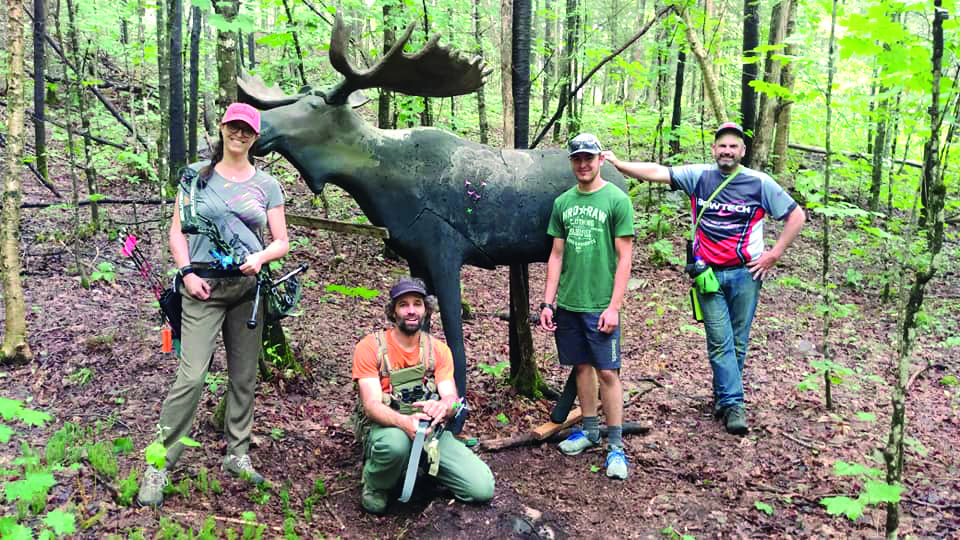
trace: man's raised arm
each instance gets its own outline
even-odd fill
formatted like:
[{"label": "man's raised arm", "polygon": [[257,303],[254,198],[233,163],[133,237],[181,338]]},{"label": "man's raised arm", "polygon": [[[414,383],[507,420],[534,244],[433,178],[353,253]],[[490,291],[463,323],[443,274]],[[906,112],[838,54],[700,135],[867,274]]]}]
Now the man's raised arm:
[{"label": "man's raised arm", "polygon": [[669,184],[671,180],[668,167],[655,163],[625,162],[617,159],[613,152],[608,150],[601,153],[605,159],[617,168],[624,175],[641,180]]}]

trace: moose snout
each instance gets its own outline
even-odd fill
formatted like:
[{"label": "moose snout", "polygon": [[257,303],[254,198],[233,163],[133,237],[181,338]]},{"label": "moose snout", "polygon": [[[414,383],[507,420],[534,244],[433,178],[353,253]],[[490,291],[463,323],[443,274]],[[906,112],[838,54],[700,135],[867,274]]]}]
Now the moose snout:
[{"label": "moose snout", "polygon": [[276,131],[270,123],[264,118],[261,119],[261,130],[258,138],[251,149],[253,154],[257,156],[263,156],[268,154],[273,151],[278,137]]}]

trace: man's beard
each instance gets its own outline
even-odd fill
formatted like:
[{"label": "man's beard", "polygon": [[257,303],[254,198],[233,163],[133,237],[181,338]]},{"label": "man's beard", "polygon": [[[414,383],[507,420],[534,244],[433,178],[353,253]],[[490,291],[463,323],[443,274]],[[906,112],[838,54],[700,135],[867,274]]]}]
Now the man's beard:
[{"label": "man's beard", "polygon": [[414,327],[411,328],[409,325],[409,321],[402,319],[397,322],[396,327],[399,331],[408,336],[413,336],[417,334],[420,330],[423,320],[422,318],[418,318],[416,322]]},{"label": "man's beard", "polygon": [[[724,172],[731,172],[737,168],[740,164],[740,160],[736,158],[717,158],[716,162],[719,169]],[[725,165],[721,163],[721,159],[725,161],[732,161],[731,165]]]}]

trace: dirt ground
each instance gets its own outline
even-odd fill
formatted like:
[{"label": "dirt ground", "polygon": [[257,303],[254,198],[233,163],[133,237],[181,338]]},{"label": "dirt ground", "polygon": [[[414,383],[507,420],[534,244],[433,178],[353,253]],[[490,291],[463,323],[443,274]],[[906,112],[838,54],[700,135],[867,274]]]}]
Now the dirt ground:
[{"label": "dirt ground", "polygon": [[[224,488],[219,495],[193,488],[186,496],[171,493],[160,511],[117,505],[117,482],[95,474],[90,466],[57,472],[46,510],[72,507],[85,527],[76,538],[130,537],[138,529],[149,539],[175,524],[198,531],[207,517],[214,518],[221,537],[242,530],[243,512],[254,511],[266,538],[284,537],[285,508],[289,528],[302,538],[709,538],[869,538],[883,536],[885,511],[873,505],[856,521],[829,515],[819,500],[831,496],[858,497],[865,478],[833,474],[837,460],[883,468],[880,451],[889,427],[897,304],[880,302],[877,288],[839,287],[841,302],[855,307],[850,317],[834,319],[830,334],[834,360],[852,373],[833,389],[834,411],[826,410],[822,390],[800,391],[797,385],[811,373],[823,332],[815,292],[780,278],[788,276],[811,283],[819,282],[819,225],[814,221],[764,286],[745,374],[750,434],[730,436],[707,413],[711,378],[701,329],[688,316],[685,279],[677,267],[649,264],[649,238],[641,234],[635,243],[632,279],[623,315],[625,420],[649,424],[650,433],[624,437],[631,470],[627,481],[611,481],[603,475],[603,450],[567,458],[549,443],[480,454],[496,475],[496,494],[490,505],[462,505],[422,480],[410,504],[392,503],[385,517],[368,516],[360,507],[360,451],[347,424],[355,399],[349,373],[353,346],[363,335],[383,326],[382,298],[364,299],[325,290],[331,284],[384,291],[407,267],[384,256],[380,241],[291,226],[291,238],[299,243],[286,264],[309,263],[302,314],[283,323],[306,375],[260,383],[256,403],[252,461],[275,487],[265,494],[249,489],[219,472],[225,442],[208,421],[225,385],[204,393],[192,436],[202,446],[187,450],[172,478],[175,485],[207,468]],[[144,468],[143,450],[154,438],[161,404],[177,370],[174,356],[160,351],[159,321],[147,286],[108,235],[100,234],[78,241],[85,274],[105,260],[117,271],[113,282],[97,281],[85,291],[73,271],[72,210],[50,208],[23,210],[22,242],[30,344],[37,358],[31,365],[0,370],[0,394],[51,414],[54,420],[42,429],[17,428],[18,435],[0,449],[0,465],[19,453],[21,439],[42,454],[47,438],[67,421],[81,425],[95,441],[131,437],[135,450],[119,455],[119,479]],[[901,533],[918,538],[956,538],[960,532],[960,472],[956,447],[960,437],[960,396],[940,379],[958,373],[960,347],[946,340],[959,334],[957,274],[947,272],[930,282],[925,308],[929,323],[916,342],[907,412],[909,418]],[[551,403],[520,398],[489,368],[507,360],[507,269],[491,271],[465,267],[462,288],[475,316],[465,322],[469,399],[474,408],[465,432],[480,439],[508,437],[545,423]],[[109,205],[102,208],[107,231],[124,225],[140,234],[148,257],[164,271],[171,266],[155,205]],[[557,365],[553,338],[534,329],[536,357],[545,380],[559,389],[567,373]],[[288,184],[288,210],[318,215],[303,185]],[[25,202],[59,202],[25,174]],[[530,265],[532,306],[540,302],[545,266]],[[304,511],[316,480],[322,479],[327,495],[316,500],[309,520]],[[152,195],[124,186],[107,186],[110,196],[145,198]],[[225,379],[222,351],[213,360],[211,383]],[[837,277],[864,259],[853,256],[834,270]],[[852,247],[840,232],[836,245],[841,252]],[[55,179],[64,194],[69,192],[69,176]],[[856,267],[865,276],[880,269]],[[955,241],[946,247],[956,256]]]}]

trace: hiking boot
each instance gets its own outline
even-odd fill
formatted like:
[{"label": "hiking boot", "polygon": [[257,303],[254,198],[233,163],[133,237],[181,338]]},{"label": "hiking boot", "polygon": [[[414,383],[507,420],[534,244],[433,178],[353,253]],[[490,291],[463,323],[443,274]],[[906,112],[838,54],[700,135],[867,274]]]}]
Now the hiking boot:
[{"label": "hiking boot", "polygon": [[388,499],[388,494],[386,490],[377,490],[364,485],[362,492],[362,496],[361,503],[363,508],[370,513],[379,515],[383,514],[386,510]]},{"label": "hiking boot", "polygon": [[565,440],[558,444],[559,450],[566,455],[571,456],[578,455],[587,449],[597,445],[600,441],[592,441],[582,430],[578,430],[573,433]]},{"label": "hiking boot", "polygon": [[167,483],[167,471],[158,469],[151,465],[146,469],[138,494],[138,501],[141,506],[159,507],[163,501],[163,491]]},{"label": "hiking boot", "polygon": [[260,484],[264,482],[264,477],[253,468],[249,455],[245,454],[241,456],[230,455],[225,458],[223,463],[222,470],[226,471],[236,477],[255,485]]},{"label": "hiking boot", "polygon": [[733,405],[724,409],[723,413],[723,417],[727,433],[739,435],[744,435],[749,431],[746,422],[746,414],[743,405]]},{"label": "hiking boot", "polygon": [[615,479],[625,480],[628,475],[628,463],[622,448],[615,447],[610,448],[605,464],[606,468],[606,476]]}]

